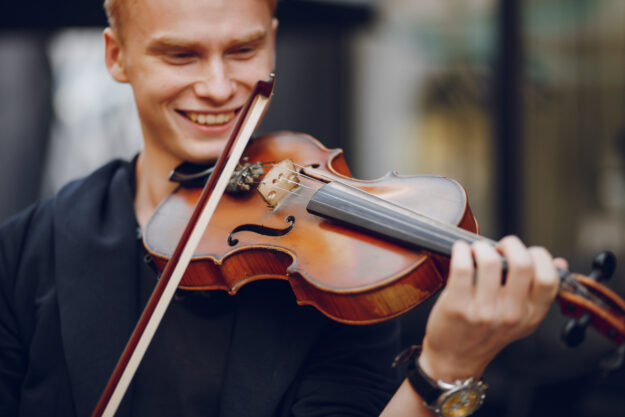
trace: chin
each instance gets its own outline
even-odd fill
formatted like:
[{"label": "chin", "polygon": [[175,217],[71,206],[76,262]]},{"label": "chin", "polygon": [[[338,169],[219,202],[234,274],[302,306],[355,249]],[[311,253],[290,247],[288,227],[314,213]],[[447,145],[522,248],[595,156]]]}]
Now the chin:
[{"label": "chin", "polygon": [[227,142],[227,139],[215,139],[208,142],[201,143],[195,146],[187,152],[184,153],[188,156],[185,160],[190,162],[197,163],[204,163],[216,160],[221,154]]}]

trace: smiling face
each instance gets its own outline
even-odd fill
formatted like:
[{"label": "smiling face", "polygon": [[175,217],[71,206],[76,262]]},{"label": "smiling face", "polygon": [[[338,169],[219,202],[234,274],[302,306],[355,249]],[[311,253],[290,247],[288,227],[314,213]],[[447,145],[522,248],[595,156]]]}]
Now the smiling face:
[{"label": "smiling face", "polygon": [[215,159],[225,144],[232,129],[236,116],[258,80],[266,79],[273,70],[276,23],[270,0],[136,0],[136,4],[125,13],[123,24],[123,40],[110,28],[105,31],[107,69],[119,82],[129,82],[132,86],[144,137],[146,157],[156,163],[172,167],[183,161],[200,162]]}]

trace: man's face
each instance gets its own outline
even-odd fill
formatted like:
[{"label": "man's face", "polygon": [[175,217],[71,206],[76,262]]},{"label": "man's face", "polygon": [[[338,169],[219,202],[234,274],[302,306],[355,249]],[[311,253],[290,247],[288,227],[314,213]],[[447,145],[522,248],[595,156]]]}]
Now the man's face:
[{"label": "man's face", "polygon": [[171,165],[185,160],[199,162],[214,159],[227,141],[236,115],[248,97],[256,81],[267,78],[273,69],[276,22],[272,17],[272,12],[268,0],[137,0],[137,5],[123,15],[123,41],[110,30],[106,32],[107,65],[114,78],[131,84],[141,121],[146,153],[156,162]]}]

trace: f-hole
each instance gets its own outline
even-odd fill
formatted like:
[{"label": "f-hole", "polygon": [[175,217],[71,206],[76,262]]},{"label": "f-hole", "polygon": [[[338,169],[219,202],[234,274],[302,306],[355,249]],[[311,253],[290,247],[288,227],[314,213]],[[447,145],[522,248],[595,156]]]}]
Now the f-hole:
[{"label": "f-hole", "polygon": [[227,241],[230,246],[234,246],[238,244],[239,240],[233,237],[234,234],[239,232],[246,231],[268,236],[281,236],[285,235],[291,231],[294,226],[295,220],[295,216],[290,215],[284,219],[289,225],[283,229],[275,228],[271,228],[260,225],[252,224],[246,224],[238,226],[229,233]]}]

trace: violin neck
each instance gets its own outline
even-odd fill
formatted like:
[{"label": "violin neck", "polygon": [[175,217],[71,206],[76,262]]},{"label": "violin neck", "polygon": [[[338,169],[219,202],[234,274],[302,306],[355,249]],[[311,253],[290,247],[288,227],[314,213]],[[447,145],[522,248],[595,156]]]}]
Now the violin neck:
[{"label": "violin neck", "polygon": [[341,222],[413,248],[424,250],[440,255],[450,257],[454,241],[463,240],[470,244],[478,240],[484,240],[494,244],[490,240],[455,226],[437,220],[393,203],[349,185],[334,181],[323,186],[313,195],[307,206],[307,212]]}]

